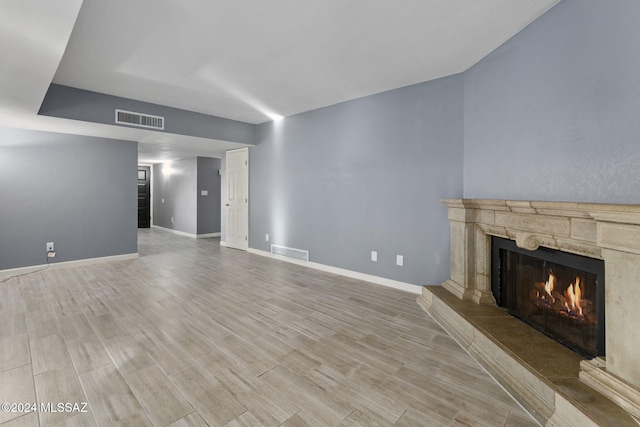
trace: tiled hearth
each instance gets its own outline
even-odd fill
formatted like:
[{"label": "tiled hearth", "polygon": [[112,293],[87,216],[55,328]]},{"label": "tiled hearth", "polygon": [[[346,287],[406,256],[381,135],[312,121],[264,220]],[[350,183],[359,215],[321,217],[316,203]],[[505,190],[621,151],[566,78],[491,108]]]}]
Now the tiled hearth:
[{"label": "tiled hearth", "polygon": [[[640,335],[635,324],[640,303],[640,206],[521,201],[452,199],[446,200],[451,228],[451,278],[440,286],[425,286],[417,302],[429,313],[544,425],[592,425],[639,426],[640,413]],[[491,235],[514,240],[519,247],[534,250],[541,246],[605,260],[606,357],[587,361],[555,341],[538,332],[496,307],[491,291]]]}]

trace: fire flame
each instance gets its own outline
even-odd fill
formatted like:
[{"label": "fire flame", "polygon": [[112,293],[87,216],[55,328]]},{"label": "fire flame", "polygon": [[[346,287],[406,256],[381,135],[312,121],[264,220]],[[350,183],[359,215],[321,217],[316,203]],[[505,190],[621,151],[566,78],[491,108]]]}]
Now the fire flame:
[{"label": "fire flame", "polygon": [[544,293],[537,291],[536,295],[539,303],[554,310],[568,316],[579,319],[585,319],[582,306],[582,290],[580,281],[580,277],[576,277],[574,283],[570,283],[562,296],[557,291],[555,297],[553,293],[556,286],[557,278],[553,272],[549,270],[548,278],[544,285]]},{"label": "fire flame", "polygon": [[552,295],[552,291],[554,290],[556,277],[555,276],[552,272],[549,272],[549,277],[545,284],[545,291],[549,296],[552,303],[555,299]]},{"label": "fire flame", "polygon": [[565,306],[569,312],[576,313],[579,317],[583,317],[582,309],[581,304],[581,296],[582,292],[580,286],[580,278],[576,277],[575,284],[570,284],[565,292],[565,295],[568,299],[571,306],[569,306],[565,301]]}]

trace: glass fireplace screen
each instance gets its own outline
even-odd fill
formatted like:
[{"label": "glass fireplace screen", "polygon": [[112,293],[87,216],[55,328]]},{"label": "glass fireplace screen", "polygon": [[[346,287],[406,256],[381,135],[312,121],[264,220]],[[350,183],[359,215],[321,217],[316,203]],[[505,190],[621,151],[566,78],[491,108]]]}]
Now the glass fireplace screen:
[{"label": "glass fireplace screen", "polygon": [[580,354],[587,357],[604,356],[604,261],[545,248],[529,251],[517,247],[513,241],[494,237],[492,249],[492,288],[497,304],[513,315]]}]

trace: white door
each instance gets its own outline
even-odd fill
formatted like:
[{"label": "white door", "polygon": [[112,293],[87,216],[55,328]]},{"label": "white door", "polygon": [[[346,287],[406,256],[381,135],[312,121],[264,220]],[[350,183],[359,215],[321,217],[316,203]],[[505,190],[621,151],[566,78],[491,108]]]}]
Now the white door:
[{"label": "white door", "polygon": [[226,152],[226,191],[227,195],[226,208],[227,217],[226,246],[244,250],[248,249],[248,148],[243,148]]}]

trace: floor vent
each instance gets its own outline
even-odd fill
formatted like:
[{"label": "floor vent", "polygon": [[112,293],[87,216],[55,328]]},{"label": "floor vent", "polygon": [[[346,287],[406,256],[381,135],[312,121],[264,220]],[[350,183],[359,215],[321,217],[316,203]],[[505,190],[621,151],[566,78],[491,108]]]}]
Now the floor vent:
[{"label": "floor vent", "polygon": [[309,251],[303,250],[281,246],[275,245],[271,245],[271,253],[274,254],[288,257],[296,259],[305,261],[309,261]]},{"label": "floor vent", "polygon": [[122,110],[116,109],[115,112],[115,120],[116,124],[122,124],[159,130],[164,130],[164,117]]}]

